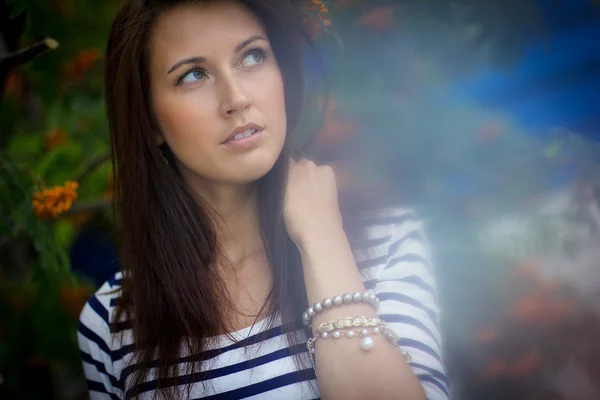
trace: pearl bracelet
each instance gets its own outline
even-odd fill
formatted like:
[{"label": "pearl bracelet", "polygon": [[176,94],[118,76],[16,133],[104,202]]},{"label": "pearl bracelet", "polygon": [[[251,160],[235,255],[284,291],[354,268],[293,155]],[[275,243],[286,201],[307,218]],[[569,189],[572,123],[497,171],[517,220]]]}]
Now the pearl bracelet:
[{"label": "pearl bracelet", "polygon": [[373,290],[368,290],[364,293],[356,292],[353,294],[347,293],[342,296],[338,295],[331,298],[326,298],[320,302],[316,302],[313,306],[309,307],[302,317],[303,324],[310,327],[312,319],[318,314],[335,306],[340,306],[345,304],[358,303],[367,303],[373,306],[377,312],[379,308],[380,301]]},{"label": "pearl bracelet", "polygon": [[399,338],[381,319],[374,317],[362,317],[358,316],[353,318],[349,317],[339,319],[335,321],[326,322],[319,325],[314,337],[308,339],[307,346],[311,362],[316,375],[316,365],[314,357],[315,353],[315,344],[318,339],[326,339],[331,338],[338,339],[342,337],[354,338],[355,337],[360,337],[361,341],[360,345],[363,350],[367,351],[371,350],[374,344],[373,339],[368,335],[373,334],[382,334],[400,351],[407,363],[412,361],[411,356],[406,352],[402,351],[398,343]]}]

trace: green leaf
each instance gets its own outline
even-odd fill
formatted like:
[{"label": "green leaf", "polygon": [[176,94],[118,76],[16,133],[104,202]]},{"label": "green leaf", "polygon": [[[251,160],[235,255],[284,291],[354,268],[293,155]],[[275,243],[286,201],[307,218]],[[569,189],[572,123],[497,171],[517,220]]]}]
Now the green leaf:
[{"label": "green leaf", "polygon": [[73,238],[75,231],[72,225],[69,221],[65,220],[60,220],[56,222],[54,228],[56,237],[56,241],[59,246],[63,248],[67,248],[70,244]]},{"label": "green leaf", "polygon": [[7,153],[11,158],[20,162],[29,162],[40,156],[42,148],[42,141],[41,136],[23,133],[18,133],[11,137],[7,147]]},{"label": "green leaf", "polygon": [[77,144],[72,142],[68,142],[47,152],[41,158],[34,166],[34,171],[40,176],[55,183],[59,184],[63,183],[65,179],[73,178],[73,174],[77,169],[83,159],[82,148]]},{"label": "green leaf", "polygon": [[33,241],[34,249],[40,253],[44,252],[46,246],[45,242],[43,238],[35,238]]}]

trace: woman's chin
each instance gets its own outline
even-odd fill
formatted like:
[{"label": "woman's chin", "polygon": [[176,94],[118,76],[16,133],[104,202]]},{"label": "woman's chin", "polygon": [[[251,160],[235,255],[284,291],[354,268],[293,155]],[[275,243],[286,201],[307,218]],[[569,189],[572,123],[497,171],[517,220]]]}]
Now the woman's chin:
[{"label": "woman's chin", "polygon": [[244,154],[227,155],[219,160],[213,168],[206,168],[206,166],[195,165],[191,167],[180,166],[181,172],[184,172],[184,180],[202,185],[202,182],[216,184],[226,184],[243,185],[258,181],[269,173],[274,167],[281,153],[281,149],[266,148],[264,147]]},{"label": "woman's chin", "polygon": [[249,157],[241,157],[234,160],[230,160],[218,176],[214,176],[213,180],[238,184],[247,184],[257,181],[269,173],[273,168],[277,160],[275,156],[271,154],[266,154],[256,154]]},{"label": "woman's chin", "polygon": [[272,169],[276,161],[271,162],[267,162],[267,160],[262,160],[262,162],[249,164],[237,171],[236,170],[232,180],[238,183],[242,184],[246,184],[254,182],[259,180],[268,174]]},{"label": "woman's chin", "polygon": [[261,148],[254,152],[233,158],[228,166],[229,174],[233,180],[242,183],[248,183],[256,181],[262,178],[272,170],[276,163],[278,158],[281,153],[281,149],[277,149],[267,148]]}]

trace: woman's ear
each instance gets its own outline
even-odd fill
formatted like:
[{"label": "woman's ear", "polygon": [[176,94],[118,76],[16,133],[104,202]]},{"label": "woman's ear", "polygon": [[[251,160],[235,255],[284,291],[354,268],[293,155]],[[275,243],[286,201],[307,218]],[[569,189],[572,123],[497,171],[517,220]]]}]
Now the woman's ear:
[{"label": "woman's ear", "polygon": [[158,146],[164,145],[165,141],[162,135],[161,134],[157,134],[156,138],[156,142]]}]

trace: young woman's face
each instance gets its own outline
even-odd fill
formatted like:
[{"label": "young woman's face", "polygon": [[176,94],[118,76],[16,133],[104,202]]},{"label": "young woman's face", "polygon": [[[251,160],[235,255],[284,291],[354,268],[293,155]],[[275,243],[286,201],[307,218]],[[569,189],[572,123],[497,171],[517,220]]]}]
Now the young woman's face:
[{"label": "young woman's face", "polygon": [[179,6],[162,15],[155,26],[151,40],[150,63],[150,78],[152,102],[162,133],[157,144],[166,142],[174,154],[181,173],[188,183],[199,181],[240,184],[252,182],[263,176],[272,168],[281,152],[286,137],[286,118],[282,77],[265,31],[258,19],[238,2],[218,2]]}]

